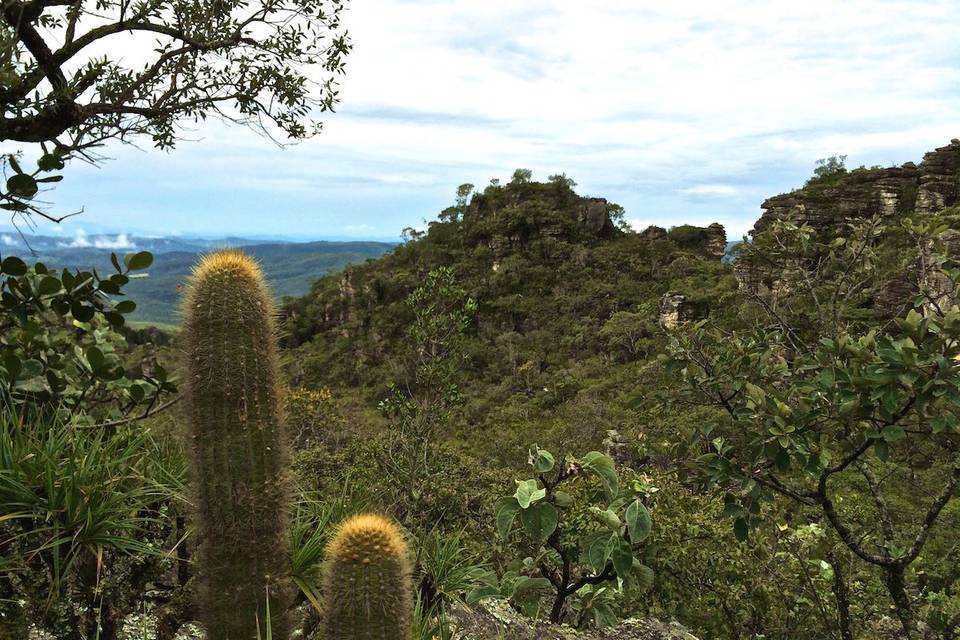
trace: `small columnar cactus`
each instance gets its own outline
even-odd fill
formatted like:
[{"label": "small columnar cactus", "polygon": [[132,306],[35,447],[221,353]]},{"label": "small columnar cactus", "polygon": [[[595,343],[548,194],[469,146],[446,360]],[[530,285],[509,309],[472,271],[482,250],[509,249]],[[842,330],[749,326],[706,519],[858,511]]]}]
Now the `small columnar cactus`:
[{"label": "small columnar cactus", "polygon": [[328,548],[325,570],[326,625],[325,640],[409,640],[411,636],[412,592],[409,552],[403,537],[395,525],[385,518],[375,514],[365,514],[352,517],[343,523]]},{"label": "small columnar cactus", "polygon": [[183,330],[186,352],[185,396],[189,420],[195,494],[199,611],[207,629],[209,640],[250,640],[264,634],[266,626],[267,596],[269,592],[272,638],[282,640],[288,636],[284,615],[289,603],[290,552],[286,527],[289,489],[285,478],[287,460],[280,405],[281,395],[273,300],[257,263],[239,251],[221,251],[205,256],[195,268],[184,297]]}]

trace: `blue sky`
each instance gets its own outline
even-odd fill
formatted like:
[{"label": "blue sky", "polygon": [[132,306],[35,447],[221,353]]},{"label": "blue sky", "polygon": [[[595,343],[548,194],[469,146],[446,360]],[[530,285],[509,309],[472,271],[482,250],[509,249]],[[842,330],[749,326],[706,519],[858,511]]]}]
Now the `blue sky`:
[{"label": "blue sky", "polygon": [[84,215],[63,224],[57,233],[179,233],[187,235],[279,235],[304,238],[396,238],[403,227],[418,226],[452,202],[456,186],[467,181],[482,186],[492,178],[506,179],[518,167],[530,168],[539,179],[562,171],[579,183],[578,191],[621,203],[635,226],[723,223],[734,238],[749,230],[764,198],[801,185],[819,157],[848,153],[848,166],[901,164],[960,135],[960,3],[955,0],[789,0],[728,0],[660,2],[644,0],[482,0],[355,0],[345,18],[355,46],[340,88],[343,101],[318,138],[284,149],[246,130],[211,123],[190,131],[174,153],[116,147],[105,150],[110,159],[97,169],[73,163],[63,183],[46,197],[61,211],[84,208]]}]

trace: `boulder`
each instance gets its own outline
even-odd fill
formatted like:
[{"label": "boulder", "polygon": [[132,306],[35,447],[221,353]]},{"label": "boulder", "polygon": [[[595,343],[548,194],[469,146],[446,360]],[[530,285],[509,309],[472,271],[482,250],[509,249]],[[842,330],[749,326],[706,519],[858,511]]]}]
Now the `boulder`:
[{"label": "boulder", "polygon": [[665,623],[655,619],[627,619],[613,627],[576,630],[566,625],[555,625],[530,620],[516,612],[502,600],[488,599],[473,607],[453,606],[449,614],[450,621],[457,630],[456,637],[462,640],[499,640],[503,638],[514,640],[698,640],[678,623]]}]

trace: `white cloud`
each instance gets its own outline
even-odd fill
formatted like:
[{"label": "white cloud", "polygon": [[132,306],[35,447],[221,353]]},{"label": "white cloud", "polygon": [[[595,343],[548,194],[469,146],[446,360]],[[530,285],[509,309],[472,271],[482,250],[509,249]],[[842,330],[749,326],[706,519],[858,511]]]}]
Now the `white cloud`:
[{"label": "white cloud", "polygon": [[16,241],[12,236],[5,234],[0,235],[0,241],[3,245],[8,246],[13,246],[18,245]]},{"label": "white cloud", "polygon": [[91,238],[83,229],[77,229],[74,238],[69,242],[58,242],[58,247],[69,248],[86,248],[109,249],[126,249],[135,248],[135,245],[127,233],[118,234],[111,239],[109,235],[98,235]]},{"label": "white cloud", "polygon": [[720,184],[704,184],[680,190],[682,194],[693,196],[702,197],[729,197],[737,195],[739,191],[736,187],[730,185]]},{"label": "white cloud", "polygon": [[[284,151],[241,129],[206,123],[174,154],[145,154],[130,149],[109,150],[118,159],[98,172],[79,167],[63,184],[82,172],[87,216],[110,210],[119,226],[134,206],[158,228],[176,214],[193,230],[260,226],[271,233],[301,200],[322,213],[311,219],[317,233],[336,233],[347,220],[357,233],[406,227],[450,204],[456,184],[508,177],[515,167],[531,168],[539,179],[560,171],[577,181],[582,191],[622,203],[638,227],[718,221],[738,234],[752,225],[762,199],[801,184],[820,157],[848,153],[848,165],[903,163],[960,135],[960,38],[960,3],[941,0],[809,0],[800,4],[759,0],[707,0],[667,3],[609,0],[586,4],[572,0],[368,0],[353,4],[343,17],[355,45],[339,92],[343,101],[318,138]],[[182,212],[173,214],[166,198],[131,195],[128,203],[117,204],[118,185],[137,185],[128,175],[139,170],[140,183],[155,184],[157,175]],[[246,196],[253,191],[272,195],[277,215],[262,216],[262,202]],[[226,203],[220,217],[205,208],[218,201]]]}]

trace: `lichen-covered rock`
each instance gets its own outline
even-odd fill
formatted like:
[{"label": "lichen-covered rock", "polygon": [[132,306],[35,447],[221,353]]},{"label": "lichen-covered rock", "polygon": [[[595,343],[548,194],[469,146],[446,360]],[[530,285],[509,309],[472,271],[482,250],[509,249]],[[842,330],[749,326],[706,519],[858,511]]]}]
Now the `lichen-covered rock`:
[{"label": "lichen-covered rock", "polygon": [[556,625],[531,620],[520,615],[502,600],[488,599],[473,607],[453,606],[449,614],[450,623],[456,628],[457,637],[463,640],[686,640],[698,640],[678,623],[666,623],[653,619],[626,619],[614,627],[578,630],[565,625]]},{"label": "lichen-covered rock", "polygon": [[610,218],[609,213],[609,205],[606,199],[600,198],[590,198],[584,204],[580,210],[578,217],[579,222],[592,234],[601,238],[608,238],[616,235],[617,230]]},{"label": "lichen-covered rock", "polygon": [[671,329],[675,328],[684,322],[698,319],[705,316],[704,309],[698,304],[689,300],[684,294],[668,293],[661,299],[659,319],[660,325],[667,329]]}]

